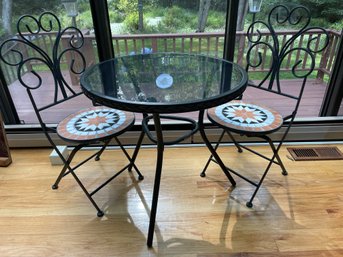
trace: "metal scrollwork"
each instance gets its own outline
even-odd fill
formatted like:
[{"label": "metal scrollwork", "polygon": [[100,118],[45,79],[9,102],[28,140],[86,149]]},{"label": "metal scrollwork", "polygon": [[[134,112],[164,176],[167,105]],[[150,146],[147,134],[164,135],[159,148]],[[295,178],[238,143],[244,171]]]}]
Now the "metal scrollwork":
[{"label": "metal scrollwork", "polygon": [[[62,30],[60,21],[55,14],[48,12],[44,12],[37,18],[31,15],[24,15],[18,21],[16,27],[18,33],[13,37],[4,41],[0,46],[0,59],[7,64],[11,66],[18,66],[17,71],[18,79],[25,88],[30,89],[36,89],[41,87],[43,80],[42,76],[35,69],[37,64],[46,66],[53,75],[54,80],[55,92],[54,98],[57,102],[59,91],[65,99],[69,94],[77,94],[69,85],[62,75],[61,66],[62,60],[68,55],[70,60],[69,69],[75,74],[80,74],[86,69],[86,62],[84,57],[80,50],[84,43],[84,38],[81,31],[78,28],[70,26]],[[38,43],[44,37],[44,33],[56,31],[56,37],[47,42],[45,40],[43,44]],[[29,72],[37,79],[33,82],[32,78],[28,81],[24,75]],[[4,54],[7,50],[12,53],[11,58]],[[45,45],[46,49],[44,50],[41,45]],[[63,46],[60,45],[63,40]]]},{"label": "metal scrollwork", "polygon": [[[261,53],[260,49],[263,49],[265,53],[269,50],[271,60],[269,70],[265,76],[257,86],[260,87],[268,80],[268,90],[272,89],[275,81],[277,86],[277,92],[281,93],[279,75],[284,60],[289,60],[289,56],[293,54],[297,56],[297,60],[292,63],[290,69],[294,77],[301,78],[305,78],[312,73],[315,67],[315,55],[325,49],[329,42],[329,35],[325,29],[318,27],[308,27],[311,20],[311,15],[309,10],[303,6],[298,6],[290,8],[285,5],[277,5],[270,11],[266,22],[258,20],[252,23],[248,28],[247,35],[250,47],[247,52],[247,71],[251,68],[256,68],[266,62],[267,55]],[[289,38],[284,38],[283,42],[280,42],[275,28],[277,26],[283,26],[285,25],[295,26],[296,32]],[[315,34],[320,36],[310,37],[305,45],[295,46],[302,38],[304,34],[312,30],[316,30]],[[271,40],[266,40],[266,35],[270,35]],[[303,66],[306,58],[306,70]],[[254,28],[259,27],[258,30]]]}]

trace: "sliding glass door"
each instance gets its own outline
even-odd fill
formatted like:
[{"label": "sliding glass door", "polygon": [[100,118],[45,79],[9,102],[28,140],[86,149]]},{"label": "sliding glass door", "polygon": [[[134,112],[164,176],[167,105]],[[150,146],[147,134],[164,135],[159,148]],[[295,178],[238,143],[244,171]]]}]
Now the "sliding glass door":
[{"label": "sliding glass door", "polygon": [[[74,24],[85,33],[85,52],[89,65],[116,56],[157,52],[181,52],[193,54],[200,54],[222,58],[231,58],[240,65],[245,66],[245,57],[249,45],[246,32],[249,25],[254,20],[265,20],[268,12],[277,1],[262,1],[261,12],[253,13],[249,11],[248,1],[242,0],[230,0],[226,1],[214,0],[185,1],[177,0],[139,0],[135,1],[119,0],[76,0],[77,6],[76,12],[72,12],[70,7],[65,8],[61,0],[47,0],[36,4],[36,0],[28,5],[28,0],[5,0],[1,6],[2,10],[2,26],[0,32],[1,42],[9,37],[15,37],[16,22],[21,15],[29,13],[35,16],[46,10],[53,12],[60,18],[64,26]],[[316,63],[315,72],[308,83],[307,90],[300,110],[299,117],[312,118],[329,115],[342,115],[342,109],[330,112],[329,104],[335,101],[335,107],[340,106],[342,95],[341,85],[342,63],[337,60],[338,50],[343,47],[341,43],[341,34],[338,28],[342,22],[341,8],[340,0],[333,10],[332,1],[328,1],[324,5],[308,4],[314,1],[289,1],[293,4],[305,4],[311,11],[312,16],[311,24],[322,27],[328,30],[330,37],[330,43],[326,51],[316,57]],[[1,62],[1,108],[8,124],[36,124],[31,107],[27,104],[16,75],[15,69]],[[64,115],[74,111],[78,108],[92,104],[89,100],[81,98],[80,102],[75,102],[59,111]],[[322,36],[315,33],[309,33],[295,43],[294,47],[306,44],[310,39]],[[282,38],[287,39],[293,32],[280,26],[278,30]],[[78,81],[66,71],[66,75],[75,89],[79,90]],[[257,80],[265,70],[256,70],[248,76],[253,80]],[[333,20],[324,16],[323,11],[337,11]],[[48,72],[43,68],[38,71],[48,76]],[[47,41],[42,40],[42,47],[48,47]],[[233,50],[233,41],[236,47]],[[285,76],[284,80],[288,83]]]},{"label": "sliding glass door", "polygon": [[[88,64],[89,65],[98,61],[98,54],[95,42],[91,36],[93,29],[93,24],[89,2],[87,1],[62,1],[58,0],[32,1],[29,5],[27,0],[4,0],[2,7],[2,25],[0,43],[8,39],[14,39],[9,43],[4,45],[1,50],[1,56],[10,63],[14,63],[20,58],[18,52],[28,57],[39,57],[38,51],[26,44],[19,44],[16,40],[21,38],[17,34],[17,22],[21,16],[29,14],[37,20],[43,12],[50,12],[56,15],[59,19],[63,29],[69,26],[75,26],[84,32],[84,46],[82,50]],[[33,125],[38,123],[28,97],[26,90],[18,80],[17,71],[17,66],[12,66],[1,61],[1,110],[3,113],[7,124],[18,124]],[[38,27],[36,22],[32,18],[26,19],[21,22],[20,30],[29,41],[45,52],[51,54],[55,38],[57,26],[53,21],[53,27],[51,32],[48,28],[48,16],[44,16],[42,23],[45,27]],[[31,62],[25,64],[22,70],[21,77],[29,84],[37,83],[37,78],[31,71],[37,72],[42,80],[42,85],[39,94],[40,104],[44,104],[48,100],[53,98],[55,88],[52,74],[48,67],[41,62]],[[91,106],[92,102],[84,96],[80,96],[48,114],[50,123],[54,124],[69,114],[78,110],[83,107]],[[80,91],[79,76],[75,75],[70,69],[68,57],[65,54],[61,61],[62,72],[65,79],[74,91]],[[60,53],[65,43],[62,39],[59,43]]]}]

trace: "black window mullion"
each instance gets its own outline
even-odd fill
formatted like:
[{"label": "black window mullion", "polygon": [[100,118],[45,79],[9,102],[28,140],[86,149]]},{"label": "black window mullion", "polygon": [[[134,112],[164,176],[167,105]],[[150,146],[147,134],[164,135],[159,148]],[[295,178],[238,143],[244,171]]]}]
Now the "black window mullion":
[{"label": "black window mullion", "polygon": [[226,20],[224,44],[223,58],[229,61],[234,61],[235,46],[236,30],[238,14],[239,0],[227,0],[227,11]]},{"label": "black window mullion", "polygon": [[12,99],[4,76],[1,67],[0,68],[0,109],[5,124],[17,124],[21,123],[19,118]]},{"label": "black window mullion", "polygon": [[326,94],[324,98],[320,113],[320,116],[337,116],[342,101],[343,95],[343,43],[342,38],[343,34],[343,30],[342,30],[340,43],[338,49],[335,59],[335,62]]},{"label": "black window mullion", "polygon": [[113,47],[111,30],[110,26],[110,22],[108,9],[107,0],[89,0],[92,16],[95,36],[96,38],[98,53],[99,57],[99,61],[103,61],[111,59],[115,57]]}]

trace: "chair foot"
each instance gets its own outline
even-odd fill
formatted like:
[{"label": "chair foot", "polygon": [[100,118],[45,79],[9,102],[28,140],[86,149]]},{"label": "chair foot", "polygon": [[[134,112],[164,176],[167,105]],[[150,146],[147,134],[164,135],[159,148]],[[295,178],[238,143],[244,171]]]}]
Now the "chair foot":
[{"label": "chair foot", "polygon": [[288,172],[286,171],[282,171],[282,175],[286,176],[287,174],[288,176]]},{"label": "chair foot", "polygon": [[144,176],[143,175],[139,175],[138,177],[138,181],[139,179],[140,181],[144,179]]},{"label": "chair foot", "polygon": [[206,173],[205,172],[201,172],[200,175],[200,177],[206,177]]},{"label": "chair foot", "polygon": [[52,189],[54,190],[58,189],[58,185],[54,185],[56,184],[52,185]]},{"label": "chair foot", "polygon": [[96,156],[95,159],[95,161],[99,161],[100,160],[100,156]]},{"label": "chair foot", "polygon": [[247,202],[246,205],[248,208],[252,208],[253,206],[252,202]]},{"label": "chair foot", "polygon": [[236,150],[240,153],[242,153],[244,151],[241,149]]},{"label": "chair foot", "polygon": [[97,216],[99,217],[103,217],[104,216],[104,212],[102,211],[98,211]]}]

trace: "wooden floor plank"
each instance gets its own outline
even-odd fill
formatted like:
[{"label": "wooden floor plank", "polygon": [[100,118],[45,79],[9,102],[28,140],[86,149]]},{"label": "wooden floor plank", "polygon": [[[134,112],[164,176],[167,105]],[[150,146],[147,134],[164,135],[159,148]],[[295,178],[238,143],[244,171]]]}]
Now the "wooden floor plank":
[{"label": "wooden floor plank", "polygon": [[[156,152],[155,148],[145,148],[140,152],[137,162],[146,179],[138,182],[136,174],[125,172],[97,194],[95,198],[105,213],[104,218],[97,218],[95,210],[83,194],[71,176],[64,177],[58,190],[52,190],[51,186],[59,172],[60,166],[51,166],[48,157],[51,149],[11,149],[13,162],[8,168],[0,168],[0,256],[8,257],[17,256],[191,256],[198,257],[300,256],[306,257],[343,256],[343,220],[342,161],[318,161],[300,162],[292,161],[286,157],[288,153],[285,147],[281,151],[281,155],[289,172],[289,176],[282,176],[278,167],[273,167],[256,198],[252,210],[244,206],[251,194],[252,187],[237,177],[237,188],[231,187],[225,176],[215,164],[211,164],[204,179],[199,174],[208,156],[208,150],[204,147],[173,148],[166,148],[164,165],[153,248],[147,248],[146,241],[154,175]],[[90,188],[127,162],[119,150],[107,150],[99,162],[91,161],[79,170],[80,177]],[[254,178],[266,162],[246,152],[239,154],[234,147],[224,147],[218,150],[229,167],[241,168]],[[267,146],[255,146],[257,150],[268,153]],[[90,151],[82,151],[79,157],[84,157]],[[337,145],[339,149],[343,151],[343,145]]]}]

